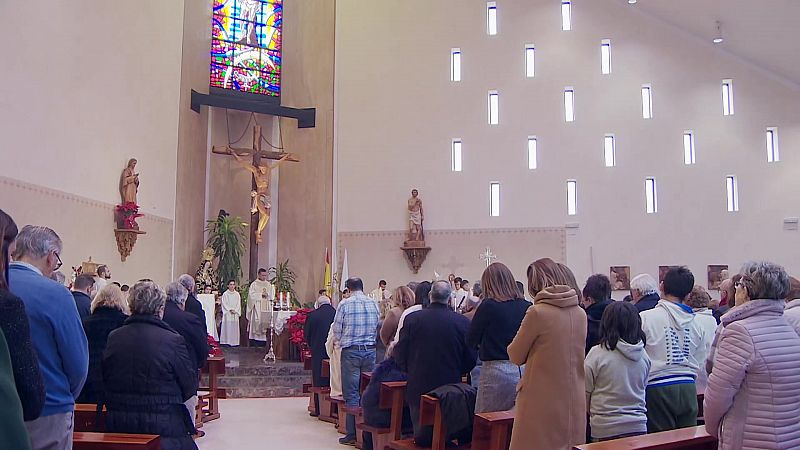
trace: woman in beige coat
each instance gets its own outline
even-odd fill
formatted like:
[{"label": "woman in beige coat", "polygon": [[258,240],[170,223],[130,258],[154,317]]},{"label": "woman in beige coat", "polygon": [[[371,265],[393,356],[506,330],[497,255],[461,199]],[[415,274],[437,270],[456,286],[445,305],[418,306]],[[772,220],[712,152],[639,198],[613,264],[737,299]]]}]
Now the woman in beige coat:
[{"label": "woman in beige coat", "polygon": [[580,291],[570,268],[544,257],[528,266],[528,288],[535,304],[529,308],[517,334],[507,349],[510,360],[517,365],[527,364],[524,376],[517,389],[516,415],[512,432],[511,450],[554,450],[569,449],[574,445],[585,443],[586,432],[586,405],[584,371],[584,357],[587,327],[586,313],[580,308]]}]

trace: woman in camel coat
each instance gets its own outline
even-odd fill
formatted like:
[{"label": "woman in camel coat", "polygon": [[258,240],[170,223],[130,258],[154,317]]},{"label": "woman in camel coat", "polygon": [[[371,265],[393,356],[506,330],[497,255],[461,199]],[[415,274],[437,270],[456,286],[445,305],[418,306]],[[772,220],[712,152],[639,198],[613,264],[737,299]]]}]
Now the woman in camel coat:
[{"label": "woman in camel coat", "polygon": [[524,375],[517,389],[516,416],[512,432],[511,450],[554,450],[569,449],[574,445],[585,443],[586,432],[586,403],[584,373],[584,358],[587,327],[586,313],[579,307],[580,293],[574,275],[566,266],[545,258],[533,262],[528,269],[528,286],[530,294],[534,297],[534,305],[528,309],[517,334],[507,349],[510,360],[517,365],[526,365]]}]

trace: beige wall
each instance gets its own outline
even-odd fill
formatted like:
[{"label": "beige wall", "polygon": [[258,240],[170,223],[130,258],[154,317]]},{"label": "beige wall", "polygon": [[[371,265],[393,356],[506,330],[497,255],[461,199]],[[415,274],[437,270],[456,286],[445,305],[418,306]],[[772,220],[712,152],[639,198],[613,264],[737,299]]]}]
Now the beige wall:
[{"label": "beige wall", "polygon": [[[110,264],[114,275],[126,283],[146,276],[161,281],[169,280],[172,255],[172,222],[175,216],[176,154],[184,2],[149,0],[125,2],[77,1],[19,2],[4,8],[0,39],[6,48],[0,73],[0,175],[4,179],[0,192],[0,207],[11,214],[20,225],[28,223],[51,226],[64,238],[65,247],[63,258],[65,266],[77,265],[88,257]],[[120,202],[118,186],[120,173],[130,157],[138,158],[141,184],[137,200],[145,217],[138,221],[147,234],[140,237],[129,260],[121,264],[114,235],[113,206]]]},{"label": "beige wall", "polygon": [[120,173],[130,157],[138,157],[141,186],[138,199],[143,212],[173,219],[175,198],[175,156],[183,13],[183,1],[146,0],[134,2],[113,2],[86,0],[79,3],[62,1],[36,2],[19,2],[3,8],[3,25],[0,29],[0,39],[6,48],[0,78],[0,175],[108,203],[119,203],[118,185]]},{"label": "beige wall", "polygon": [[432,248],[418,274],[413,274],[400,248],[406,235],[406,231],[351,232],[338,234],[338,254],[340,258],[337,266],[341,267],[344,252],[347,248],[349,275],[361,277],[368,291],[373,290],[381,279],[385,279],[390,289],[413,280],[434,280],[437,272],[444,280],[452,272],[473,283],[479,281],[485,267],[485,261],[480,258],[488,245],[499,262],[506,264],[513,272],[517,280],[525,283],[527,266],[534,260],[545,256],[561,262],[566,258],[566,237],[564,229],[552,228],[519,228],[514,229],[466,229],[426,231],[426,244]]},{"label": "beige wall", "polygon": [[280,206],[278,214],[278,261],[289,259],[291,266],[298,275],[296,292],[306,301],[314,299],[323,282],[323,265],[325,248],[331,246],[333,135],[333,82],[335,2],[330,0],[287,0],[284,4],[284,30],[283,35],[284,55],[282,105],[300,108],[316,107],[316,128],[298,129],[296,120],[281,119],[284,146],[287,151],[297,154],[302,162],[281,167],[280,180]]},{"label": "beige wall", "polygon": [[170,281],[172,229],[172,220],[152,215],[148,215],[138,220],[141,229],[148,233],[139,236],[132,253],[125,262],[121,262],[114,233],[114,205],[0,176],[0,202],[2,209],[12,216],[20,229],[25,225],[45,225],[55,230],[63,240],[63,250],[60,256],[65,266],[60,270],[68,279],[72,273],[71,267],[91,258],[95,262],[109,265],[112,270],[113,280],[125,284],[132,284],[143,276],[161,283]]},{"label": "beige wall", "polygon": [[[610,265],[631,265],[633,273],[646,271],[655,275],[659,264],[687,264],[696,272],[699,284],[705,284],[706,264],[739,265],[748,258],[769,258],[800,274],[800,232],[782,230],[783,217],[798,217],[800,125],[800,91],[718,48],[637,13],[624,2],[601,0],[573,2],[573,31],[561,32],[559,2],[544,0],[513,0],[498,2],[498,36],[486,36],[484,2],[468,4],[458,0],[365,2],[356,0],[337,1],[336,91],[337,103],[337,228],[339,233],[403,229],[406,222],[405,203],[411,188],[418,188],[425,203],[427,230],[523,227],[556,227],[577,224],[567,235],[567,261],[581,281],[592,272],[607,273]],[[767,164],[764,137],[766,126],[779,126],[782,162]],[[724,77],[735,80],[735,116],[721,116],[720,83]],[[725,201],[725,175],[738,176],[741,211],[728,214]],[[645,214],[644,177],[657,177],[659,213]],[[696,133],[697,165],[683,165],[682,131],[690,128]],[[617,134],[617,168],[603,166],[603,134]],[[640,88],[643,83],[653,83],[654,119],[641,118]],[[576,122],[564,123],[562,90],[573,85],[576,93]],[[578,216],[566,215],[565,180],[578,179]],[[487,90],[500,92],[500,125],[487,126]],[[463,173],[450,172],[450,139],[463,139]],[[600,40],[612,39],[612,75],[600,75]],[[489,217],[489,182],[501,182],[501,217]],[[462,48],[462,82],[449,81],[451,47]],[[528,171],[526,137],[539,136],[539,170]],[[536,78],[524,78],[524,45],[536,44]],[[529,262],[535,255],[523,245],[517,249]],[[436,250],[456,253],[453,247]]]},{"label": "beige wall", "polygon": [[183,29],[183,42],[181,64],[179,115],[179,126],[177,130],[177,179],[174,271],[176,275],[185,272],[194,274],[200,262],[204,245],[206,178],[208,142],[208,108],[202,108],[199,114],[190,109],[191,89],[204,93],[208,93],[209,77],[212,0],[194,0],[185,2],[185,21]]}]

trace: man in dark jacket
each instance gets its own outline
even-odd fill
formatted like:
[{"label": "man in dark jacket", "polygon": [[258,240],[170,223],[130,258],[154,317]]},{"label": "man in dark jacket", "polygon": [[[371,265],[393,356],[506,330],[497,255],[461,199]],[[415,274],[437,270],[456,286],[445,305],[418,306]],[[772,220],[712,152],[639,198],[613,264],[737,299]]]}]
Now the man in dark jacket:
[{"label": "man in dark jacket", "polygon": [[588,278],[582,293],[583,293],[582,305],[585,309],[587,316],[587,324],[588,326],[585,350],[587,354],[591,348],[600,342],[600,323],[606,307],[612,303],[611,294],[612,290],[609,278],[601,274],[595,274]]},{"label": "man in dark jacket", "polygon": [[197,316],[185,310],[187,304],[188,292],[182,285],[177,282],[171,282],[166,287],[166,291],[167,299],[164,312],[163,321],[165,322],[183,337],[188,347],[190,357],[195,367],[199,370],[204,366],[208,356],[209,348],[206,331],[203,324]]},{"label": "man in dark jacket", "polygon": [[647,310],[653,309],[658,303],[660,299],[658,292],[659,286],[655,279],[650,274],[640,274],[631,279],[630,288],[632,302],[640,313]]},{"label": "man in dark jacket", "polygon": [[178,282],[189,292],[185,304],[185,311],[198,317],[202,323],[204,331],[207,333],[207,326],[206,315],[203,309],[202,305],[196,297],[196,284],[194,278],[188,274],[183,274],[178,278]]},{"label": "man in dark jacket", "polygon": [[[315,310],[308,314],[304,328],[304,335],[312,354],[312,382],[315,387],[329,386],[329,379],[322,376],[322,361],[329,358],[325,345],[330,328],[335,316],[335,310],[331,305],[330,299],[321,296],[317,301]],[[319,399],[315,396],[315,416],[319,416]]]},{"label": "man in dark jacket", "polygon": [[75,278],[72,289],[72,292],[80,318],[83,320],[91,314],[91,304],[93,294],[96,294],[94,287],[95,285],[95,281],[94,277],[88,274],[82,274]]},{"label": "man in dark jacket", "polygon": [[415,437],[418,441],[429,442],[431,430],[421,427],[419,421],[420,397],[425,394],[443,385],[460,382],[463,374],[470,372],[476,364],[477,354],[466,342],[470,322],[467,318],[451,310],[448,303],[451,295],[451,287],[447,281],[436,281],[431,288],[429,307],[406,317],[399,339],[394,349],[393,355],[401,369],[405,370],[408,375],[406,398],[411,414]]},{"label": "man in dark jacket", "polygon": [[114,433],[155,434],[160,435],[162,450],[198,450],[191,436],[195,432],[193,420],[184,402],[196,394],[198,379],[196,365],[192,360],[184,339],[160,318],[163,314],[166,298],[164,291],[152,281],[144,281],[132,286],[130,298],[131,316],[122,327],[112,332],[109,336],[102,366],[107,408],[106,431]]}]

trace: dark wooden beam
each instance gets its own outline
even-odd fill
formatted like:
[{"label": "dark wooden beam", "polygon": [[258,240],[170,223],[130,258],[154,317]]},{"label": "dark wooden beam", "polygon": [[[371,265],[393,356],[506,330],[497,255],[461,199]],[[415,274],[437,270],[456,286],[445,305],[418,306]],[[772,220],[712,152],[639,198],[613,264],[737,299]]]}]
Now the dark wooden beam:
[{"label": "dark wooden beam", "polygon": [[231,95],[225,95],[213,93],[209,94],[200,93],[191,89],[191,109],[199,114],[202,105],[256,113],[276,116],[293,118],[297,120],[298,128],[311,128],[315,127],[316,108],[294,108],[282,106],[273,102],[251,100]]}]

